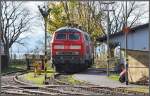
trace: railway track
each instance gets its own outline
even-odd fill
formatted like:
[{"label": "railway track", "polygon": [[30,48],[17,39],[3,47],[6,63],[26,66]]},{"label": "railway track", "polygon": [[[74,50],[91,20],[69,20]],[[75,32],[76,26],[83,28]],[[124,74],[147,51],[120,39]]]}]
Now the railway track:
[{"label": "railway track", "polygon": [[69,75],[67,74],[55,74],[55,76],[54,76],[57,81],[62,84],[66,84],[63,86],[50,86],[50,88],[52,88],[56,90],[61,90],[61,92],[63,92],[74,95],[78,95],[85,96],[83,95],[87,96],[85,95],[92,96],[105,96],[103,95],[108,96],[149,96],[149,94],[142,93],[138,92],[138,93],[136,92],[128,91],[118,88],[114,88],[104,87],[92,85],[90,84],[82,86],[82,85],[73,86],[68,84],[67,82],[63,82],[57,78],[59,78],[59,76],[64,75]]},{"label": "railway track", "polygon": [[56,82],[53,84],[49,85],[40,87],[36,86],[31,86],[18,83],[14,81],[14,78],[16,74],[22,74],[20,73],[11,73],[13,74],[3,75],[1,81],[2,79],[1,95],[4,96],[148,96],[148,94],[138,93],[139,94],[132,92],[124,92],[124,90],[119,89],[115,89],[111,88],[103,87],[92,85],[83,85],[85,86],[78,85],[72,86],[74,85],[70,85],[66,82],[59,82],[59,76],[63,75],[65,74],[56,74],[54,75],[54,79],[50,82]]},{"label": "railway track", "polygon": [[43,96],[41,95],[46,96],[52,96],[50,95],[54,96],[52,95],[56,96],[61,95],[66,95],[62,93],[61,93],[51,90],[45,90],[48,88],[43,88],[36,86],[31,86],[22,84],[15,81],[14,79],[16,75],[17,74],[21,74],[23,73],[18,73],[18,72],[16,73],[12,73],[11,75],[11,73],[3,75],[1,79],[2,81],[1,92],[1,96]]}]

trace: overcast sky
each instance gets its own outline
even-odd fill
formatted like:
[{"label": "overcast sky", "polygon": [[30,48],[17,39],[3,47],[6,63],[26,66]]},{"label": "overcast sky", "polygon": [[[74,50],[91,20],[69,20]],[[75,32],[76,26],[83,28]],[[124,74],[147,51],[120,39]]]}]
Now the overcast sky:
[{"label": "overcast sky", "polygon": [[19,51],[19,52],[23,53],[34,49],[36,45],[37,46],[38,46],[37,41],[42,40],[43,40],[44,36],[44,23],[42,17],[39,17],[40,15],[39,11],[37,6],[39,6],[37,5],[43,6],[44,2],[42,1],[25,1],[23,4],[23,5],[27,10],[28,8],[31,14],[31,16],[34,16],[34,20],[33,18],[31,25],[31,29],[30,32],[28,32],[23,34],[22,33],[20,37],[22,38],[23,37],[27,37],[25,36],[29,37],[27,39],[23,41],[25,43],[26,47],[24,47],[18,44],[14,44],[12,48],[13,53],[15,53]]},{"label": "overcast sky", "polygon": [[[24,5],[25,8],[29,9],[30,12],[32,16],[35,16],[34,20],[31,22],[33,22],[31,26],[31,31],[27,33],[21,35],[21,37],[29,36],[27,37],[29,38],[24,41],[27,47],[26,48],[22,46],[17,45],[19,44],[14,44],[12,50],[13,48],[13,53],[18,51],[19,49],[19,51],[24,53],[25,50],[25,53],[28,49],[28,51],[34,49],[36,45],[37,47],[38,45],[37,41],[41,40],[45,40],[43,39],[44,37],[44,27],[42,17],[39,17],[40,14],[37,6],[39,5],[41,6],[45,3],[42,1],[24,1],[23,5]],[[142,19],[142,23],[144,23],[148,21],[148,17],[147,19]],[[148,5],[144,6],[145,9],[142,10],[145,10],[149,9],[148,6],[150,5],[146,4]],[[144,2],[140,2],[139,1],[137,2],[142,3]]]}]

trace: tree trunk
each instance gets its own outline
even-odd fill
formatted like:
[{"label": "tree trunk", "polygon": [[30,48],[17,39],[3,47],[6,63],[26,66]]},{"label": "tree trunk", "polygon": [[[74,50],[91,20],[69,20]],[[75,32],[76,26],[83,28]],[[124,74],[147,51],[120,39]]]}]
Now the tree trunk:
[{"label": "tree trunk", "polygon": [[9,47],[8,46],[4,46],[4,51],[5,57],[5,61],[2,65],[2,70],[4,67],[4,69],[8,68],[9,63],[10,59],[9,54]]}]

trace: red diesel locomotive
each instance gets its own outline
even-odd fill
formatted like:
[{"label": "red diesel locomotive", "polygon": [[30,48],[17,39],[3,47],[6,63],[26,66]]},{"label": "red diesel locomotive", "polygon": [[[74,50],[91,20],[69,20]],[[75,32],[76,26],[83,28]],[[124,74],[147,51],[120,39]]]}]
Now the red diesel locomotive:
[{"label": "red diesel locomotive", "polygon": [[51,51],[52,63],[55,68],[56,71],[59,72],[63,72],[67,73],[74,72],[78,72],[83,70],[87,68],[93,64],[94,58],[94,52],[93,45],[91,41],[90,37],[87,32],[85,32],[79,29],[70,27],[62,27],[55,31],[52,37],[51,44]]}]

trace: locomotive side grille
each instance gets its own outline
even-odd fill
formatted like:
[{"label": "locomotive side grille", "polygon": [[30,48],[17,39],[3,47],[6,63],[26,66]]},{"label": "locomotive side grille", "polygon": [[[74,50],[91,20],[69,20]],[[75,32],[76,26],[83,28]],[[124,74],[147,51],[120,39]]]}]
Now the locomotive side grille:
[{"label": "locomotive side grille", "polygon": [[68,52],[58,51],[57,50],[56,55],[79,55],[79,52],[78,51]]},{"label": "locomotive side grille", "polygon": [[80,61],[80,56],[76,55],[72,56],[66,55],[62,56],[60,54],[59,56],[55,56],[55,60],[59,62],[61,61],[63,64],[67,59],[68,64],[69,62]]}]

